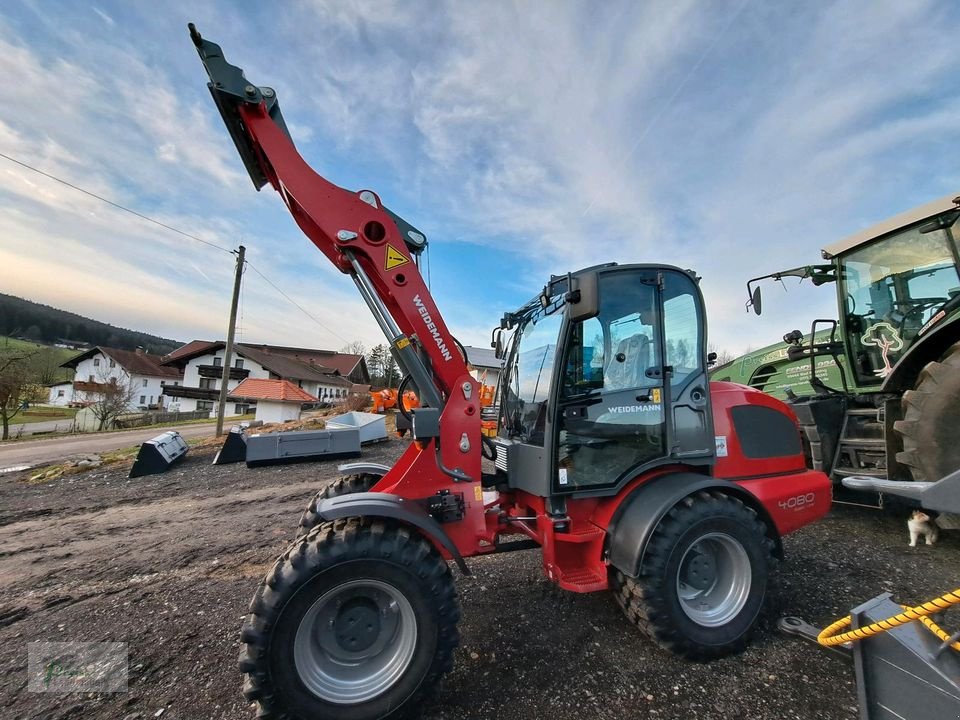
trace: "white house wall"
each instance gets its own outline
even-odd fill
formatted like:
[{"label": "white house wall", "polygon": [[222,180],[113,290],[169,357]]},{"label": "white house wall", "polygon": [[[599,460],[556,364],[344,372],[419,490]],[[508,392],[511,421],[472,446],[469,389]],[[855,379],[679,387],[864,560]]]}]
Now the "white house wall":
[{"label": "white house wall", "polygon": [[[56,406],[64,407],[73,401],[74,393],[73,388],[71,383],[60,383],[49,388],[49,393],[48,404]],[[63,393],[61,397],[60,393]]]},{"label": "white house wall", "polygon": [[256,419],[265,423],[281,423],[299,419],[301,411],[299,404],[282,402],[272,402],[268,400],[259,400],[257,404]]},{"label": "white house wall", "polygon": [[[214,365],[214,358],[219,358],[222,364],[224,355],[223,349],[214,353],[210,353],[193,358],[185,365],[183,380],[179,383],[185,387],[199,388],[201,377],[199,373],[199,365]],[[243,368],[249,371],[248,377],[258,379],[270,379],[270,372],[257,363],[242,356]],[[180,412],[191,412],[196,411],[199,400],[192,398],[178,398]],[[236,388],[242,380],[230,378],[227,387],[229,392]],[[220,386],[220,378],[212,379],[211,388],[219,390]],[[238,356],[234,353],[231,359],[231,365],[235,366]],[[228,404],[228,415],[232,414],[232,407]],[[215,416],[215,409],[210,415]]]},{"label": "white house wall", "polygon": [[[130,383],[134,391],[132,400],[126,410],[133,412],[143,406],[166,404],[168,399],[162,396],[162,383],[173,383],[172,378],[138,375],[128,375],[121,365],[102,353],[98,353],[78,363],[75,373],[74,382],[85,382],[108,383],[113,379],[119,384]],[[74,392],[70,389],[71,400],[84,401],[88,393]]]}]

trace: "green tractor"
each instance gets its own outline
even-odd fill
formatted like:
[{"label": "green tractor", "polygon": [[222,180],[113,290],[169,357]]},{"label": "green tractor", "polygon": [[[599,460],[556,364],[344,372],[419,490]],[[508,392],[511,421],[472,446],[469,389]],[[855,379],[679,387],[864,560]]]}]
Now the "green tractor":
[{"label": "green tractor", "polygon": [[840,320],[814,320],[806,338],[798,329],[785,334],[783,342],[752,352],[714,369],[712,378],[746,384],[791,402],[800,421],[809,465],[830,475],[837,484],[846,476],[862,476],[909,481],[936,481],[960,467],[960,224],[960,197],[952,195],[897,216],[825,248],[821,254],[828,263],[789,269],[749,280],[747,307],[761,314],[760,281],[790,277],[809,278],[815,286],[834,284]]}]

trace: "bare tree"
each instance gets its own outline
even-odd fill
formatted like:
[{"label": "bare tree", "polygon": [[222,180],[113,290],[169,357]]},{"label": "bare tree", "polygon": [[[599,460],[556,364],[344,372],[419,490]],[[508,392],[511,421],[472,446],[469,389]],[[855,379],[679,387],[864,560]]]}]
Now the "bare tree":
[{"label": "bare tree", "polygon": [[339,352],[343,353],[364,356],[366,355],[366,349],[364,344],[360,341],[355,340],[348,343],[341,348]]},{"label": "bare tree", "polygon": [[2,421],[2,440],[7,440],[9,436],[9,423],[20,412],[25,409],[29,394],[34,390],[34,380],[29,361],[35,352],[5,352],[0,357],[0,421]]},{"label": "bare tree", "polygon": [[60,380],[67,379],[67,374],[61,364],[62,358],[58,352],[51,348],[41,348],[35,355],[30,362],[35,374],[35,381],[43,385],[49,385]]},{"label": "bare tree", "polygon": [[91,401],[90,409],[98,423],[98,430],[103,430],[108,428],[118,416],[126,412],[136,396],[137,390],[133,385],[128,376],[115,377],[110,375],[108,371],[101,370],[98,375],[97,380],[86,393],[87,400]]}]

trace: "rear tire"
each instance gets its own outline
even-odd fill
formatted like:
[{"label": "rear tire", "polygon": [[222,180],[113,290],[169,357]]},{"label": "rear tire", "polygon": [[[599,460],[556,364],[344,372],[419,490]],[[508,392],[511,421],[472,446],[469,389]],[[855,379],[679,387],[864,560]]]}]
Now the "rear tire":
[{"label": "rear tire", "polygon": [[383,476],[369,473],[362,473],[342,477],[329,484],[318,492],[310,502],[300,517],[296,538],[304,536],[314,527],[323,521],[317,513],[317,506],[322,500],[354,493],[368,492]]},{"label": "rear tire", "polygon": [[903,419],[894,423],[894,429],[901,436],[904,450],[896,455],[897,462],[909,467],[914,481],[937,481],[960,467],[960,444],[957,440],[957,428],[960,424],[960,342],[952,346],[939,362],[930,362],[921,371],[914,389],[905,392],[902,397]]},{"label": "rear tire", "polygon": [[312,720],[327,718],[354,720],[396,719],[418,711],[438,687],[441,677],[452,668],[453,653],[458,643],[457,622],[460,616],[449,566],[429,542],[407,527],[366,518],[349,518],[321,524],[287,550],[258,588],[241,634],[240,670],[246,674],[244,697],[259,704],[258,718]]},{"label": "rear tire", "polygon": [[611,583],[618,603],[630,621],[663,648],[688,659],[706,661],[743,651],[764,606],[769,580],[776,563],[773,553],[774,543],[766,536],[766,528],[754,511],[735,498],[719,493],[700,492],[683,500],[660,521],[647,546],[639,575],[636,580],[614,569]]}]

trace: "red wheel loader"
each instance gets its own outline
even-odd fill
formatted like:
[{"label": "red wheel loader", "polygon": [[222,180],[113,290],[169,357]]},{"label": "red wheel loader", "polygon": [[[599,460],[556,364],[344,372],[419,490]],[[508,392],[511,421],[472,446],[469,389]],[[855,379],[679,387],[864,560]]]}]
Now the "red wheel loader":
[{"label": "red wheel loader", "polygon": [[242,634],[240,669],[246,676],[245,697],[259,704],[259,718],[392,718],[418,711],[453,664],[459,613],[450,560],[469,576],[468,557],[540,547],[545,576],[565,590],[583,593],[610,590],[631,622],[662,647],[693,660],[707,660],[742,650],[763,606],[769,577],[782,554],[781,537],[823,516],[831,505],[831,485],[824,474],[806,469],[796,417],[784,403],[739,384],[709,383],[705,309],[695,273],[664,265],[600,265],[553,278],[526,305],[504,316],[492,339],[505,361],[499,392],[499,430],[495,439],[482,435],[479,387],[417,269],[425,234],[385,207],[374,191],[345,191],[314,172],[297,152],[284,122],[274,89],[254,85],[191,25],[191,35],[209,76],[209,89],[255,187],[273,186],[308,239],[354,282],[388,340],[397,363],[417,388],[422,406],[412,410],[412,442],[392,468],[360,464],[310,504],[298,539],[283,553],[255,593]]}]

